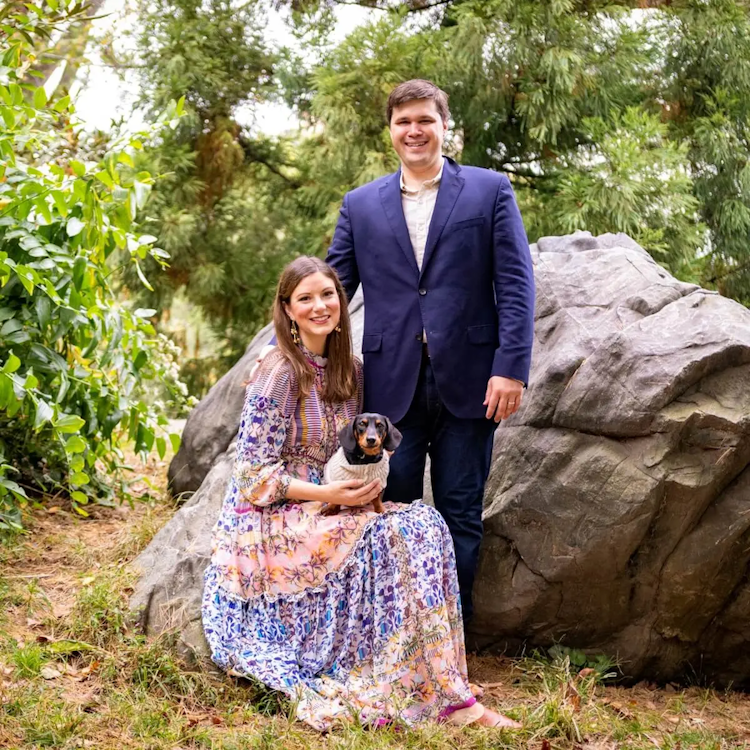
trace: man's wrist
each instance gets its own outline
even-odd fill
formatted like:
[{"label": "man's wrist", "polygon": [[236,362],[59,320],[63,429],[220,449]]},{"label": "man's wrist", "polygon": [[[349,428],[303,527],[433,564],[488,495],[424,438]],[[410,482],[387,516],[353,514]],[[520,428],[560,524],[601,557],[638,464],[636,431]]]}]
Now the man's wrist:
[{"label": "man's wrist", "polygon": [[490,377],[500,377],[504,378],[508,380],[511,380],[520,384],[526,389],[527,385],[524,381],[514,377],[502,375],[494,375]]}]

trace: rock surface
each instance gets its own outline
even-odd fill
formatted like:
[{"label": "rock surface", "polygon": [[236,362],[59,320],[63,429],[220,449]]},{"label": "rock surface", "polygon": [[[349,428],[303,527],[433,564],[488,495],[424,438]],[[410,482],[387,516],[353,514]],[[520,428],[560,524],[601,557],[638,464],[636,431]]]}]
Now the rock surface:
[{"label": "rock surface", "polygon": [[[485,497],[485,534],[475,592],[475,616],[470,639],[483,648],[512,650],[561,643],[617,658],[628,677],[665,680],[698,675],[719,684],[750,687],[750,311],[731,300],[674,279],[626,235],[543,237],[532,249],[537,284],[536,339],[530,387],[520,411],[501,426],[496,435],[494,459]],[[145,572],[133,599],[148,630],[179,627],[186,646],[201,651],[199,609],[201,574],[208,555],[209,534],[228,479],[243,392],[241,385],[268,334],[261,332],[237,366],[221,380],[189,417],[182,447],[169,471],[175,492],[201,488],[156,537],[136,563]],[[363,318],[359,302],[352,304],[358,341]]]}]

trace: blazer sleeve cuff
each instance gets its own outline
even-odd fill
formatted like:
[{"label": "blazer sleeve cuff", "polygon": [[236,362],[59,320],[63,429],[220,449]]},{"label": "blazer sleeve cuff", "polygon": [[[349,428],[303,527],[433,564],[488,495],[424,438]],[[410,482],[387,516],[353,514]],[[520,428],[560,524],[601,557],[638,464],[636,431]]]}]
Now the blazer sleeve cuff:
[{"label": "blazer sleeve cuff", "polygon": [[522,383],[524,387],[528,387],[530,367],[531,352],[505,352],[501,349],[497,349],[495,353],[491,374],[495,376],[510,378]]}]

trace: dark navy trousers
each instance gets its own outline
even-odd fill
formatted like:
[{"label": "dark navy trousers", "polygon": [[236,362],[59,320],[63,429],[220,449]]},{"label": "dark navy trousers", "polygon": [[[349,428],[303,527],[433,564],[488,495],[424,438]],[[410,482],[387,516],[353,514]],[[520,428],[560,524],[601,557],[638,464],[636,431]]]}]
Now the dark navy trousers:
[{"label": "dark navy trousers", "polygon": [[427,454],[431,461],[431,481],[435,507],[443,516],[450,530],[454,544],[464,621],[472,615],[472,590],[483,532],[482,517],[484,488],[490,468],[495,422],[487,419],[461,419],[454,416],[445,408],[439,396],[429,358],[424,352],[417,388],[412,402],[405,416],[396,425],[403,435],[402,443],[392,456],[384,499],[396,502],[409,502],[423,497],[423,482]]}]

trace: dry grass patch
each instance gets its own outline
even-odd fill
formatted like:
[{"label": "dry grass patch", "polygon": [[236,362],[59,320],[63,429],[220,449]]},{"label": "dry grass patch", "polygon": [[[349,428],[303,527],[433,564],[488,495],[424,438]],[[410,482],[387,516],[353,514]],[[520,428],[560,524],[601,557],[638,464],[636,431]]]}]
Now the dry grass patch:
[{"label": "dry grass patch", "polygon": [[[485,686],[485,702],[523,722],[524,730],[509,732],[473,727],[463,730],[431,725],[412,732],[396,727],[373,731],[351,726],[323,737],[288,717],[291,709],[285,699],[259,685],[185,668],[176,657],[173,640],[168,636],[148,641],[133,630],[127,604],[134,580],[128,565],[175,509],[170,502],[153,499],[132,506],[93,509],[90,519],[81,519],[61,508],[34,510],[27,522],[28,534],[0,544],[0,747],[19,748],[174,749],[249,750],[253,749],[406,750],[641,750],[721,750],[750,747],[750,700],[747,695],[696,688],[662,690],[645,684],[629,688],[606,684],[600,671],[581,671],[562,653],[552,660],[537,655],[521,660],[472,656],[469,663],[472,680]],[[155,496],[163,486],[165,465],[152,464],[143,492]]]}]

